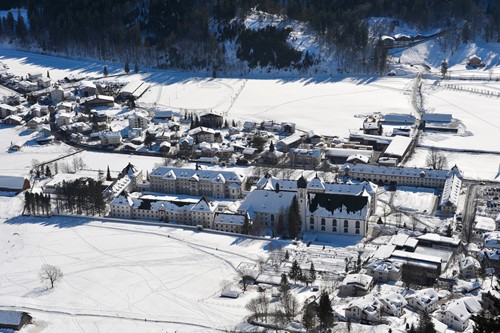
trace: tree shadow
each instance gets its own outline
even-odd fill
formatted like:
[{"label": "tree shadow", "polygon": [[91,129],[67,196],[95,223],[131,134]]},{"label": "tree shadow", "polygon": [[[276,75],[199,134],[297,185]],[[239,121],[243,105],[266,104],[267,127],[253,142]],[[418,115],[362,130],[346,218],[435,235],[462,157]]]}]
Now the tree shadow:
[{"label": "tree shadow", "polygon": [[46,295],[52,293],[54,289],[53,288],[45,287],[39,287],[35,288],[23,295],[22,297],[38,297]]},{"label": "tree shadow", "polygon": [[21,216],[17,216],[12,218],[5,221],[5,224],[17,225],[30,224],[35,224],[43,226],[52,226],[60,228],[69,228],[87,224],[93,220],[91,219],[72,217],[55,216],[49,217]]}]

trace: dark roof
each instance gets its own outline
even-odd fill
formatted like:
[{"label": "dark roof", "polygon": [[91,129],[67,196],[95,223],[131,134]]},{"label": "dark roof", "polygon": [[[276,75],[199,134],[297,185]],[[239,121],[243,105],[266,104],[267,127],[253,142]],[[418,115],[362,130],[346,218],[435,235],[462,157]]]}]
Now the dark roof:
[{"label": "dark roof", "polygon": [[[162,200],[146,199],[142,199],[141,197],[141,203],[138,208],[138,209],[145,210],[150,210],[151,208],[151,204],[152,204],[158,201],[164,201]],[[192,202],[178,201],[167,201],[170,203],[175,205],[179,207],[182,207],[188,205],[193,204]]]},{"label": "dark roof", "polygon": [[297,188],[303,188],[303,189],[307,188],[307,181],[304,177],[303,174],[297,181]]},{"label": "dark roof", "polygon": [[367,205],[368,201],[368,197],[360,195],[361,196],[356,196],[340,194],[324,193],[316,193],[311,195],[312,199],[310,199],[309,206],[310,213],[316,211],[318,207],[322,207],[329,211],[333,213],[336,209],[341,209],[344,205],[349,213],[360,211]]}]

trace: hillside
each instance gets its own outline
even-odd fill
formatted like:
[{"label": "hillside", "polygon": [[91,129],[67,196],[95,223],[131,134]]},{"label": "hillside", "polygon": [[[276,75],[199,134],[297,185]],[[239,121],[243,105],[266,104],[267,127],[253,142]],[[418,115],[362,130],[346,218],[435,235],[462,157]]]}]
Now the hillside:
[{"label": "hillside", "polygon": [[[90,58],[120,63],[130,62],[145,67],[206,71],[214,75],[246,75],[253,73],[335,74],[340,73],[387,73],[386,58],[391,62],[391,56],[401,57],[381,47],[381,36],[403,34],[412,38],[442,31],[449,33],[430,46],[433,54],[441,54],[459,64],[463,55],[455,53],[461,45],[471,42],[482,43],[498,43],[500,39],[500,5],[497,1],[467,0],[448,2],[424,0],[342,1],[326,1],[320,0],[298,1],[259,0],[240,2],[223,0],[199,1],[144,0],[140,1],[73,1],[25,0],[16,3],[25,7],[18,11],[9,1],[2,4],[0,31],[0,39],[12,46],[34,51],[81,58]],[[397,61],[428,62],[426,53],[431,41],[410,50]],[[438,67],[444,57],[440,56],[432,65]],[[497,63],[493,56],[488,63]]]}]

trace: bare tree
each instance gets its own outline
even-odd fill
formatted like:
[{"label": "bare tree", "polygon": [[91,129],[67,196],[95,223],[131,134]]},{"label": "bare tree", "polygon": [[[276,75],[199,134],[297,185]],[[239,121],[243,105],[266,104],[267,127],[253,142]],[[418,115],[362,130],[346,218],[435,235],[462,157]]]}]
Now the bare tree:
[{"label": "bare tree", "polygon": [[290,293],[286,293],[281,299],[281,304],[285,315],[288,320],[292,320],[295,316],[296,317],[299,312],[300,305],[297,299],[294,295]]},{"label": "bare tree", "polygon": [[54,287],[54,283],[59,280],[63,277],[63,273],[62,272],[58,267],[51,265],[47,264],[43,265],[39,274],[41,282],[49,281],[51,285],[51,289],[52,288]]},{"label": "bare tree", "polygon": [[441,170],[447,168],[447,159],[445,155],[437,150],[436,148],[432,147],[429,151],[429,152],[426,158],[426,166],[432,169],[437,170]]},{"label": "bare tree", "polygon": [[267,319],[269,311],[270,300],[264,293],[256,298],[253,299],[248,302],[245,307],[248,310],[254,315],[257,320],[262,319],[267,322]]},{"label": "bare tree", "polygon": [[252,284],[254,280],[254,277],[251,271],[246,269],[239,271],[239,278],[238,276],[239,281],[238,281],[240,285],[243,292],[246,292],[248,285]]}]

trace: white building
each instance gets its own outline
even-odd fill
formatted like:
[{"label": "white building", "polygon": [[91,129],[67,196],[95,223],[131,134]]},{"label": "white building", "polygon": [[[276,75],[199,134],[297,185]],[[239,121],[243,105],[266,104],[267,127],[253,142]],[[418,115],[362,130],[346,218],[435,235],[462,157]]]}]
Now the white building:
[{"label": "white building", "polygon": [[401,294],[394,292],[389,292],[379,296],[379,300],[382,305],[382,311],[392,316],[399,317],[404,314],[404,307],[408,304],[405,298]]},{"label": "white building", "polygon": [[430,287],[426,289],[418,290],[413,294],[406,297],[409,306],[410,306],[416,311],[424,311],[430,313],[436,310],[438,306],[439,297],[436,291]]},{"label": "white building", "polygon": [[110,145],[114,146],[118,146],[120,145],[122,141],[122,137],[120,132],[114,132],[109,131],[101,133],[100,137],[102,146],[110,146]]},{"label": "white building", "polygon": [[10,115],[15,115],[18,113],[18,109],[16,107],[6,104],[2,104],[4,103],[0,104],[0,118],[3,119]]},{"label": "white building", "polygon": [[243,233],[243,227],[245,223],[249,223],[247,214],[218,213],[216,213],[214,218],[213,225],[213,229],[220,231],[235,233]]},{"label": "white building", "polygon": [[368,295],[356,298],[349,303],[345,309],[345,316],[346,318],[358,321],[367,321],[371,322],[380,318],[381,309],[382,305],[378,299],[372,295]]},{"label": "white building", "polygon": [[200,196],[206,196],[218,198],[228,198],[237,199],[242,197],[244,185],[246,180],[245,176],[236,172],[228,171],[208,170],[180,168],[158,167],[149,174],[150,186],[151,190],[155,192],[178,194],[184,194]]},{"label": "white building", "polygon": [[146,117],[138,113],[135,113],[128,118],[129,122],[129,126],[132,130],[134,128],[138,128],[147,129],[149,126],[150,120]]},{"label": "white building", "polygon": [[482,310],[482,306],[480,304],[475,298],[471,297],[464,297],[464,298],[453,300],[447,303],[443,309],[437,312],[437,316],[438,320],[445,324],[450,328],[456,331],[464,331],[469,325],[469,320],[472,314],[477,314]]},{"label": "white building", "polygon": [[373,285],[373,277],[366,274],[348,274],[344,279],[341,284],[339,290],[339,295],[346,296],[360,296],[365,295],[369,292]]},{"label": "white building", "polygon": [[389,281],[399,281],[401,278],[401,268],[399,264],[391,262],[390,260],[377,259],[372,261],[365,266],[366,274],[372,276],[376,282],[381,282],[385,283]]}]

